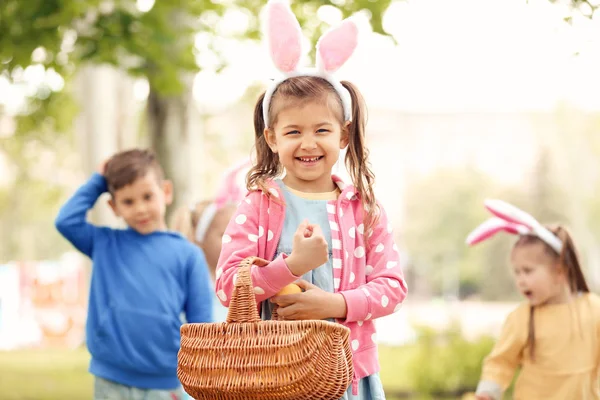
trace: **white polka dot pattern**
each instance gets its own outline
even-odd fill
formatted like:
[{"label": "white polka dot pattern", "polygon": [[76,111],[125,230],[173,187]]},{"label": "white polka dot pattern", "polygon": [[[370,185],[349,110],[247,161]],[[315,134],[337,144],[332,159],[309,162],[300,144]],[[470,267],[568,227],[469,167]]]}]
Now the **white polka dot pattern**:
[{"label": "white polka dot pattern", "polygon": [[255,286],[253,290],[255,294],[259,294],[260,295],[265,294],[265,292],[261,287]]},{"label": "white polka dot pattern", "polygon": [[246,215],[242,214],[240,214],[236,216],[235,221],[237,224],[241,225],[245,223],[247,219]]},{"label": "white polka dot pattern", "polygon": [[381,299],[381,304],[383,307],[387,307],[389,303],[389,298],[385,295],[383,295]]},{"label": "white polka dot pattern", "polygon": [[354,251],[354,256],[357,258],[361,258],[365,256],[365,251],[364,247],[360,246],[358,246]]}]

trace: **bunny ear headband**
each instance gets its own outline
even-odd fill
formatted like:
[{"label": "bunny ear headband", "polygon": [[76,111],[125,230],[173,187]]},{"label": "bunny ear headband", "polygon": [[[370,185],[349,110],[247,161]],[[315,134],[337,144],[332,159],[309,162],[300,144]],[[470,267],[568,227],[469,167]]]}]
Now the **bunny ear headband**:
[{"label": "bunny ear headband", "polygon": [[242,200],[245,194],[244,176],[241,172],[247,170],[250,166],[250,160],[246,160],[234,166],[226,171],[223,176],[222,182],[214,201],[205,208],[199,221],[196,228],[194,237],[199,244],[203,242],[207,231],[217,212],[228,204],[236,204]]},{"label": "bunny ear headband", "polygon": [[340,68],[349,58],[353,53],[358,43],[358,29],[355,23],[349,19],[345,20],[322,35],[317,44],[316,69],[299,69],[299,65],[302,54],[302,32],[298,21],[285,0],[270,0],[266,7],[266,38],[268,42],[270,55],[275,67],[284,75],[279,80],[275,80],[266,91],[263,101],[263,118],[266,126],[268,126],[268,112],[271,99],[278,86],[284,81],[294,76],[312,76],[324,78],[331,84],[339,96],[342,102],[345,120],[350,122],[352,105],[350,93],[332,74]]},{"label": "bunny ear headband", "polygon": [[495,216],[482,223],[468,235],[466,243],[470,245],[474,245],[489,238],[502,231],[517,235],[531,235],[536,236],[547,244],[558,253],[561,253],[563,245],[562,241],[550,231],[539,223],[534,217],[527,213],[510,204],[500,200],[486,200],[484,203],[485,207]]}]

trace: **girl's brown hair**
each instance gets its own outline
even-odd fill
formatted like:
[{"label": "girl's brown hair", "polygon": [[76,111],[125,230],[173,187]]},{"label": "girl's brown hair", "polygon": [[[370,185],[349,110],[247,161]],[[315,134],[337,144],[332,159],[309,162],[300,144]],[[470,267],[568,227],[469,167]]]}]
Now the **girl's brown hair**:
[{"label": "girl's brown hair", "polygon": [[[558,261],[559,266],[566,274],[568,281],[569,287],[572,293],[577,293],[581,292],[586,293],[590,291],[581,267],[576,247],[570,233],[563,226],[547,227],[550,231],[562,241],[563,245],[560,255],[551,247],[537,236],[529,235],[522,235],[514,245],[513,250],[522,246],[534,244],[542,244],[547,255]],[[535,307],[531,306],[529,323],[528,342],[531,359],[535,361],[535,337],[534,314]]]},{"label": "girl's brown hair", "polygon": [[[368,160],[369,152],[365,142],[366,106],[363,97],[357,88],[351,82],[343,81],[341,83],[349,92],[352,100],[351,121],[348,128],[349,141],[348,150],[345,157],[345,163],[353,183],[358,192],[366,213],[365,218],[365,232],[369,232],[377,221],[379,211],[374,192],[373,185],[375,179]],[[268,112],[270,118],[269,126],[273,126],[277,119],[277,115],[283,101],[298,101],[302,102],[326,98],[335,99],[340,123],[344,127],[343,108],[341,99],[333,87],[326,79],[312,76],[300,76],[287,79],[278,86],[271,99]],[[267,143],[264,133],[266,128],[263,118],[263,93],[259,98],[255,106],[254,115],[255,144],[257,161],[247,174],[247,182],[248,190],[254,190],[258,189],[268,194],[267,182],[284,172],[278,154],[272,152]]]}]

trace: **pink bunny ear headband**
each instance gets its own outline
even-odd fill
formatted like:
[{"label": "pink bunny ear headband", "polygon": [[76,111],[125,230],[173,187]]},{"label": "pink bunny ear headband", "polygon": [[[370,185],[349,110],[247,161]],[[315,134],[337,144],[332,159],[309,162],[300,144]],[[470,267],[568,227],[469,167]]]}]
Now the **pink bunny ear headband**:
[{"label": "pink bunny ear headband", "polygon": [[271,99],[278,86],[287,79],[298,76],[312,76],[324,78],[330,83],[338,94],[342,102],[345,120],[350,122],[351,118],[352,103],[350,93],[332,74],[340,68],[349,58],[353,53],[358,43],[358,29],[355,23],[348,18],[322,35],[317,44],[317,58],[316,69],[299,69],[299,64],[302,54],[302,35],[300,26],[298,21],[285,0],[270,0],[266,7],[266,36],[269,46],[270,55],[277,69],[283,74],[282,78],[274,81],[266,91],[263,101],[263,118],[266,126],[268,126],[268,112]]},{"label": "pink bunny ear headband", "polygon": [[563,247],[562,241],[550,231],[537,221],[534,217],[527,213],[510,204],[500,200],[491,199],[484,202],[485,207],[495,216],[484,222],[471,232],[466,239],[466,243],[470,245],[474,245],[489,238],[502,231],[517,235],[533,235],[539,238],[560,254]]},{"label": "pink bunny ear headband", "polygon": [[240,172],[247,170],[250,165],[250,160],[245,160],[229,169],[224,173],[222,182],[214,201],[205,208],[197,225],[194,237],[198,243],[203,243],[207,231],[217,212],[228,204],[236,204],[242,200],[245,194],[244,174]]}]

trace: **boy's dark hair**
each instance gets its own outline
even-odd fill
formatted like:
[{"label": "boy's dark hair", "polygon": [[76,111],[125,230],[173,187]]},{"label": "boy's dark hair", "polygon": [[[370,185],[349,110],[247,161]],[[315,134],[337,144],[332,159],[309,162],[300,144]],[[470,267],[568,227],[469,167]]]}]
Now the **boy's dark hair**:
[{"label": "boy's dark hair", "polygon": [[110,158],[106,164],[104,172],[104,176],[107,182],[109,192],[112,194],[116,191],[134,182],[139,178],[143,177],[149,172],[153,172],[157,181],[161,182],[164,178],[164,173],[153,151],[146,149],[135,149],[117,153]]}]

